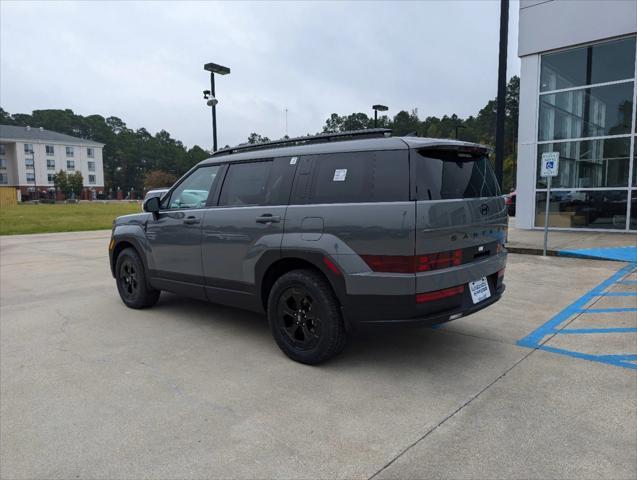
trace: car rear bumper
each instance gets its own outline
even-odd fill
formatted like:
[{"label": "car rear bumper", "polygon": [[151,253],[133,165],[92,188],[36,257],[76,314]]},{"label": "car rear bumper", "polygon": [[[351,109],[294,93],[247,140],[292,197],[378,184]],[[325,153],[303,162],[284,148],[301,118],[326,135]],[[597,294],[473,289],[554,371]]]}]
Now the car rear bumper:
[{"label": "car rear bumper", "polygon": [[372,296],[349,295],[343,305],[343,312],[345,320],[350,328],[368,325],[406,325],[429,326],[446,322],[472,314],[497,302],[501,297],[505,289],[502,278],[496,273],[487,277],[491,294],[489,298],[474,305],[467,285],[462,295],[421,304],[416,303],[415,296],[376,295]]}]

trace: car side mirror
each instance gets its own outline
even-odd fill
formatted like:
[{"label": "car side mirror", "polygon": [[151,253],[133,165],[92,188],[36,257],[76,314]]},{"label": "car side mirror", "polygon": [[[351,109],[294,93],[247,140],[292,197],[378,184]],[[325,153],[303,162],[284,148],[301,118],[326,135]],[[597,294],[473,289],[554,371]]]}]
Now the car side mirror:
[{"label": "car side mirror", "polygon": [[145,212],[152,213],[154,214],[159,212],[160,210],[160,201],[159,197],[151,197],[144,201],[143,205],[143,209]]}]

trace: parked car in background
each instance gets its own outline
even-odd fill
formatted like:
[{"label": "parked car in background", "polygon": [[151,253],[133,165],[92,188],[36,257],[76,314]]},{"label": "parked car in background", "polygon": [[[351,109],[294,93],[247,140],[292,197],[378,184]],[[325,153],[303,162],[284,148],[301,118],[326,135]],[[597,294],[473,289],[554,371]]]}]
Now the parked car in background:
[{"label": "parked car in background", "polygon": [[169,188],[160,188],[156,189],[152,189],[147,191],[144,198],[144,202],[150,198],[155,197],[160,197],[164,194],[169,191]]},{"label": "parked car in background", "polygon": [[109,248],[110,264],[122,302],[133,309],[154,306],[162,290],[267,314],[272,335],[282,351],[295,361],[314,365],[328,359],[344,349],[346,338],[361,325],[434,325],[465,316],[495,303],[504,292],[506,209],[484,146],[459,141],[387,136],[388,129],[373,129],[364,131],[320,135],[224,149],[194,167],[160,198],[153,196],[144,201],[144,213],[116,218]]},{"label": "parked car in background", "polygon": [[516,192],[514,189],[512,192],[504,196],[505,203],[508,215],[511,216],[515,216],[516,212]]}]

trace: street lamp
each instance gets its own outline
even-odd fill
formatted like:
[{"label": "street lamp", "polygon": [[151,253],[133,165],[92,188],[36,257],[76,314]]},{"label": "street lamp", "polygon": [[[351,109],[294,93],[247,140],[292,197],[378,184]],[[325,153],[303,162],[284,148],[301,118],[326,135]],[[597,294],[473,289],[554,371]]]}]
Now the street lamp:
[{"label": "street lamp", "polygon": [[225,75],[230,73],[230,68],[213,63],[208,63],[204,65],[204,71],[210,71],[211,87],[210,91],[204,91],[204,97],[207,101],[207,105],[212,107],[212,117],[213,139],[213,151],[217,152],[217,140],[216,117],[216,106],[218,102],[215,96],[215,91],[214,74]]},{"label": "street lamp", "polygon": [[378,105],[373,105],[374,113],[374,127],[377,128],[378,126],[377,119],[378,121],[378,111],[387,111],[388,107],[383,105],[377,104]]}]

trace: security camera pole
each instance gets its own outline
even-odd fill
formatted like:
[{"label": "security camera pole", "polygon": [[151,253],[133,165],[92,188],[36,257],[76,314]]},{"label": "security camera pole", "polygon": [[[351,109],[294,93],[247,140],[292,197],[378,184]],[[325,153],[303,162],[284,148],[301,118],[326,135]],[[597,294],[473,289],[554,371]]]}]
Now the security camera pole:
[{"label": "security camera pole", "polygon": [[230,68],[213,63],[208,63],[204,65],[204,70],[210,72],[211,85],[210,98],[208,98],[207,92],[204,90],[204,98],[208,100],[207,104],[212,107],[212,117],[213,139],[213,151],[217,152],[217,138],[216,115],[216,105],[218,102],[215,95],[215,89],[214,74],[216,73],[222,75],[230,74]]},{"label": "security camera pole", "polygon": [[388,107],[383,105],[377,104],[378,105],[373,105],[374,113],[374,129],[378,127],[377,119],[378,121],[378,111],[387,111]]}]

